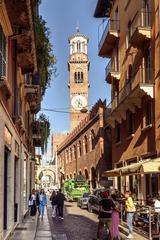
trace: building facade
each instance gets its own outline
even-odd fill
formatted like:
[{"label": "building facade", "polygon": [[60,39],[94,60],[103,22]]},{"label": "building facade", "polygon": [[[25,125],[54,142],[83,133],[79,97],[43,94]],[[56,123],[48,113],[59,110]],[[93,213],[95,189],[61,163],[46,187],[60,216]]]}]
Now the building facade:
[{"label": "building facade", "polygon": [[14,1],[2,0],[0,3],[0,124],[0,153],[1,157],[0,162],[0,239],[4,239],[14,228],[18,222],[21,222],[28,209],[28,200],[29,194],[34,185],[34,169],[35,165],[34,158],[34,146],[32,136],[32,123],[34,119],[34,114],[39,111],[40,103],[40,88],[37,76],[37,66],[35,44],[34,23],[33,25],[34,11],[32,1]]},{"label": "building facade", "polygon": [[133,0],[123,1],[113,0],[107,1],[99,0],[95,10],[94,17],[101,18],[105,18],[102,23],[99,29],[103,29],[99,35],[99,48],[98,52],[99,56],[108,58],[106,62],[108,61],[105,71],[106,82],[111,85],[111,102],[108,106],[112,110],[107,116],[107,122],[112,126],[112,170],[105,175],[115,176],[115,187],[122,191],[128,190],[136,192],[139,198],[145,200],[147,195],[153,195],[160,192],[160,178],[159,171],[160,167],[159,150],[159,139],[160,135],[159,126],[160,117],[159,103],[160,57],[160,4],[158,0],[151,1],[149,0]]},{"label": "building facade", "polygon": [[66,138],[58,147],[57,151],[58,157],[58,164],[59,168],[63,170],[65,179],[73,178],[77,175],[84,175],[90,184],[92,190],[93,189],[103,184],[102,182],[103,178],[102,177],[102,173],[106,170],[111,168],[111,157],[110,138],[111,136],[110,127],[107,127],[105,123],[106,105],[100,99],[91,110],[88,114],[79,124]]}]

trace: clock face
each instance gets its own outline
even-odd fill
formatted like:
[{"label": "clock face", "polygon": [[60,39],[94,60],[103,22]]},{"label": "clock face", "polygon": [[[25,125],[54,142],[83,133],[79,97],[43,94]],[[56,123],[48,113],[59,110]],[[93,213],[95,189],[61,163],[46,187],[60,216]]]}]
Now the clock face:
[{"label": "clock face", "polygon": [[81,110],[83,108],[87,106],[87,101],[85,97],[80,95],[77,95],[72,98],[72,102],[70,103],[72,103],[72,107],[77,110]]}]

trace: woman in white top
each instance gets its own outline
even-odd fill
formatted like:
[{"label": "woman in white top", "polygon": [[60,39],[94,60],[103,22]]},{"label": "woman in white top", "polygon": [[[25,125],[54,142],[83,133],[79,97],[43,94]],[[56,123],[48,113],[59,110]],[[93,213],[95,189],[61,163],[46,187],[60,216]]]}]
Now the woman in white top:
[{"label": "woman in white top", "polygon": [[36,206],[36,194],[35,189],[32,189],[32,191],[29,197],[29,206],[31,209],[31,213],[32,219],[34,219],[36,214],[37,207]]}]

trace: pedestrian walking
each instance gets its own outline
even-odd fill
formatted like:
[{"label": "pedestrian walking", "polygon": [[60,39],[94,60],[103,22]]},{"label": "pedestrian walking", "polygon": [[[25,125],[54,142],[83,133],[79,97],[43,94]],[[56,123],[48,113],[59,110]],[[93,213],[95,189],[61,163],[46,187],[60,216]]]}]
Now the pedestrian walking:
[{"label": "pedestrian walking", "polygon": [[39,204],[40,212],[41,219],[43,219],[44,213],[44,209],[47,204],[47,197],[45,192],[44,189],[41,189],[39,197],[40,205]]},{"label": "pedestrian walking", "polygon": [[112,200],[115,206],[113,209],[112,214],[112,228],[111,232],[112,238],[114,240],[120,240],[119,224],[119,213],[120,205],[117,199],[117,198],[116,194],[112,194],[112,196],[111,194]]},{"label": "pedestrian walking", "polygon": [[133,200],[131,196],[131,193],[128,191],[126,191],[125,194],[126,201],[125,202],[126,213],[127,221],[127,225],[129,230],[129,234],[127,238],[130,239],[134,238],[133,237],[133,219],[135,211],[136,211],[135,206]]},{"label": "pedestrian walking", "polygon": [[55,218],[56,216],[57,202],[56,196],[56,192],[53,190],[52,194],[50,198],[50,199],[52,206],[52,217]]},{"label": "pedestrian walking", "polygon": [[32,191],[30,195],[29,196],[29,204],[28,204],[31,209],[30,214],[32,217],[32,219],[35,219],[36,212],[37,208],[36,203],[36,194],[35,189],[32,189]]},{"label": "pedestrian walking", "polygon": [[98,215],[99,220],[97,234],[97,240],[101,238],[102,232],[103,232],[104,224],[107,225],[107,229],[109,230],[108,239],[111,239],[111,235],[112,219],[112,212],[115,205],[112,200],[109,196],[109,192],[105,191],[100,193],[101,198],[102,198],[99,203],[99,217]]},{"label": "pedestrian walking", "polygon": [[60,219],[64,219],[63,214],[63,210],[65,197],[60,188],[59,191],[57,194],[56,198],[57,204],[58,214]]}]

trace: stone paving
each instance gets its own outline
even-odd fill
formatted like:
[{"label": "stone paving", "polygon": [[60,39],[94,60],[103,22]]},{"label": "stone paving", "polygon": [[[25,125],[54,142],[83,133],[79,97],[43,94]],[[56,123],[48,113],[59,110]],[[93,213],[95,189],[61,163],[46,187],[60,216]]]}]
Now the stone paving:
[{"label": "stone paving", "polygon": [[37,228],[35,239],[36,240],[52,240],[52,237],[50,225],[49,223],[46,209],[45,208],[45,213],[43,218],[42,220],[40,216],[38,219]]},{"label": "stone paving", "polygon": [[[30,216],[27,216],[22,224],[19,224],[15,231],[10,240],[67,240],[91,240],[96,238],[96,236],[98,221],[97,215],[93,213],[89,213],[87,210],[78,208],[76,203],[69,203],[65,203],[64,220],[62,220],[57,218],[53,219],[52,216],[52,209],[50,204],[47,206],[47,212],[45,208],[45,214],[43,220],[37,216],[34,221]],[[126,236],[128,234],[128,230],[123,227],[123,234],[121,234],[121,239],[127,239]],[[135,233],[134,234],[134,239],[137,240],[146,240],[146,239]]]},{"label": "stone paving", "polygon": [[48,215],[51,226],[52,236],[53,236],[53,240],[91,240],[96,237],[97,226],[98,218],[97,220],[97,215],[90,213],[86,210],[78,208],[76,203],[65,203],[65,207],[64,220],[59,219],[57,218],[53,219],[51,216],[52,209],[49,206],[48,211]]},{"label": "stone paving", "polygon": [[19,224],[16,228],[13,234],[10,239],[11,240],[33,240],[35,239],[35,235],[37,226],[37,219],[38,215],[33,221],[31,217],[31,216],[28,215],[24,218],[23,223]]}]

